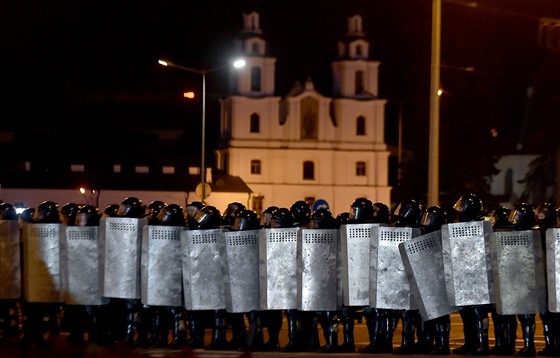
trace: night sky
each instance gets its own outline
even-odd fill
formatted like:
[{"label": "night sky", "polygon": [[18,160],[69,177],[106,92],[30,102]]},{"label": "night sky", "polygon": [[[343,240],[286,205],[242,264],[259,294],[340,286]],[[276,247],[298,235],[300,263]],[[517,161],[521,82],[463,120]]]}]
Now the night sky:
[{"label": "night sky", "polygon": [[[66,135],[78,131],[78,136],[83,136],[84,125],[94,125],[105,139],[118,141],[120,136],[102,128],[147,127],[184,128],[187,121],[187,132],[199,133],[200,102],[182,100],[181,92],[200,89],[200,77],[194,74],[161,67],[156,62],[158,58],[166,58],[182,65],[197,68],[211,68],[225,64],[231,57],[234,39],[243,26],[242,13],[251,9],[259,12],[264,37],[268,40],[268,54],[276,58],[276,94],[283,97],[295,83],[310,77],[321,94],[330,96],[331,84],[330,63],[335,59],[338,40],[343,38],[347,28],[347,17],[357,13],[363,16],[366,37],[372,44],[371,58],[380,61],[380,96],[389,100],[387,107],[387,141],[395,145],[398,107],[402,103],[404,128],[404,145],[414,150],[425,150],[429,108],[431,0],[419,0],[225,1],[210,0],[134,1],[85,0],[77,1],[2,0],[0,15],[0,73],[2,93],[0,99],[0,130],[55,130]],[[524,118],[526,91],[551,58],[537,43],[539,19],[543,17],[560,18],[560,0],[481,0],[472,8],[467,1],[443,0],[442,28],[441,79],[447,98],[442,96],[442,119],[467,112],[481,121],[477,125],[486,133],[497,127],[506,147],[513,148]],[[227,87],[225,71],[208,76],[209,145],[214,145],[218,111],[217,98],[225,94]],[[475,72],[466,72],[461,69],[473,66]]]}]

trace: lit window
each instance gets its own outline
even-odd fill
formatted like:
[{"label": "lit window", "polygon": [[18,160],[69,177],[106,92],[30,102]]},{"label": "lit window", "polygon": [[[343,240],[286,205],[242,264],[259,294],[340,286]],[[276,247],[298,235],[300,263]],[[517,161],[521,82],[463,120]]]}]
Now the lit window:
[{"label": "lit window", "polygon": [[359,116],[356,120],[356,135],[365,135],[365,119],[363,116]]},{"label": "lit window", "polygon": [[356,71],[355,76],[355,94],[362,94],[364,91],[364,72],[362,71]]},{"label": "lit window", "polygon": [[253,113],[250,118],[250,132],[253,133],[259,133],[260,131],[260,119],[258,114],[254,113]]},{"label": "lit window", "polygon": [[141,173],[145,174],[149,173],[149,167],[147,166],[136,166],[135,168],[135,172],[137,173]]},{"label": "lit window", "polygon": [[71,164],[71,171],[74,172],[84,172],[85,170],[85,166],[82,164]]},{"label": "lit window", "polygon": [[303,164],[303,179],[306,180],[314,180],[314,163],[311,161],[305,161]]},{"label": "lit window", "polygon": [[366,163],[362,161],[358,161],[360,162],[356,162],[356,176],[365,176],[366,174]]},{"label": "lit window", "polygon": [[116,173],[121,173],[121,166],[120,164],[116,164],[114,165],[113,166],[113,172]]},{"label": "lit window", "polygon": [[162,169],[162,173],[165,174],[174,174],[175,172],[175,168],[172,166],[163,166]]},{"label": "lit window", "polygon": [[259,160],[251,160],[251,174],[257,174],[255,175],[261,174],[261,161]]}]

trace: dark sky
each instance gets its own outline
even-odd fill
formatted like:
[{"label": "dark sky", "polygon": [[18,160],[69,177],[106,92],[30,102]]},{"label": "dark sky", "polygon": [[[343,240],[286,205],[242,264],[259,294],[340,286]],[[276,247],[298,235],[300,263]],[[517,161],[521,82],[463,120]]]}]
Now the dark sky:
[{"label": "dark sky", "polygon": [[[307,1],[297,0],[260,1],[174,0],[170,1],[92,0],[71,1],[3,0],[0,15],[0,68],[2,95],[0,101],[0,128],[75,128],[92,121],[99,125],[133,125],[138,122],[169,123],[170,128],[182,121],[185,112],[197,113],[200,103],[186,104],[179,94],[187,87],[200,86],[200,78],[193,74],[165,69],[155,63],[158,58],[164,57],[186,66],[211,68],[226,63],[233,48],[233,38],[242,27],[242,12],[255,9],[261,13],[261,27],[268,42],[268,53],[277,58],[277,94],[283,96],[296,81],[303,81],[310,75],[321,94],[330,95],[330,63],[336,56],[336,43],[346,32],[347,16],[357,13],[363,15],[366,38],[372,42],[372,58],[381,61],[380,95],[390,101],[387,109],[389,137],[394,138],[396,105],[402,100],[405,116],[422,128],[427,120],[429,99],[431,0],[338,0]],[[442,26],[442,83],[450,95],[463,96],[467,90],[471,101],[491,94],[496,118],[511,118],[522,121],[524,91],[543,63],[537,42],[538,19],[542,17],[560,17],[560,0],[480,0],[477,7],[469,7],[466,1],[444,0]],[[209,76],[209,100],[222,94],[226,87],[224,72]],[[465,73],[460,67],[475,66],[476,73]]]}]

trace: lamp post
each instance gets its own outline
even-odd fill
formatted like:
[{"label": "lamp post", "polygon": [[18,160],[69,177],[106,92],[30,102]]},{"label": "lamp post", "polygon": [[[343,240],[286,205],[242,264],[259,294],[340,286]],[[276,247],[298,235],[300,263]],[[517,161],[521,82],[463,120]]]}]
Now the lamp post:
[{"label": "lamp post", "polygon": [[[159,59],[158,63],[163,66],[176,68],[185,71],[199,74],[202,78],[202,116],[201,145],[201,201],[204,205],[206,197],[206,178],[205,155],[205,138],[206,116],[205,114],[206,110],[206,74],[220,70],[230,66],[222,66],[210,69],[197,69],[176,64],[167,60]],[[245,61],[240,59],[239,59],[234,62],[233,66],[236,68],[241,68],[245,66]]]}]

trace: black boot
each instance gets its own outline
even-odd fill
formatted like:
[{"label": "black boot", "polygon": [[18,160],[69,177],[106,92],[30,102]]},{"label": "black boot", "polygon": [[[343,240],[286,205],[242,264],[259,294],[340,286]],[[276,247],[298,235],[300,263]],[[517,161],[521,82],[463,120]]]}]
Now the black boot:
[{"label": "black boot", "polygon": [[516,315],[504,315],[505,337],[504,348],[502,351],[502,355],[511,355],[515,354],[516,346],[515,348],[516,343],[517,333],[517,319]]},{"label": "black boot", "polygon": [[468,306],[459,311],[463,324],[464,344],[461,346],[452,350],[452,353],[460,355],[471,354],[474,348],[474,334],[475,328],[472,311],[472,307]]},{"label": "black boot", "polygon": [[400,355],[409,355],[415,353],[415,344],[414,340],[415,336],[416,316],[416,312],[409,310],[402,310],[401,314],[402,324],[402,341],[401,346],[393,350],[393,354]]},{"label": "black boot", "polygon": [[551,312],[547,310],[545,313],[541,313],[540,316],[542,322],[543,328],[543,333],[545,344],[544,349],[538,352],[538,355],[547,356],[555,356],[560,354],[555,347],[554,333],[554,329],[553,322],[554,318]]},{"label": "black boot", "polygon": [[282,350],[286,352],[296,352],[301,350],[300,334],[301,332],[301,325],[298,318],[298,314],[297,310],[293,309],[288,309],[290,310],[286,310],[287,321],[288,325],[288,343]]},{"label": "black boot", "polygon": [[[168,333],[166,316],[167,310],[163,307],[151,307],[151,314],[148,318],[148,321],[141,320],[140,327],[146,326],[147,322],[151,322],[151,327],[152,333],[149,345],[153,347],[162,348],[167,346],[168,342]],[[141,331],[145,334],[146,329],[144,327]]]},{"label": "black boot", "polygon": [[172,306],[167,308],[168,310],[168,316],[170,317],[172,329],[172,334],[173,340],[169,345],[171,349],[180,349],[185,345],[186,341],[186,334],[184,324],[184,316],[182,307],[174,307]]},{"label": "black boot", "polygon": [[319,323],[318,324],[319,319],[317,314],[314,312],[298,312],[303,316],[301,321],[302,325],[302,333],[304,346],[302,348],[309,351],[317,351],[321,349],[320,343],[318,327]]},{"label": "black boot", "polygon": [[266,326],[268,331],[268,341],[265,343],[264,350],[269,351],[275,351],[279,349],[279,335],[282,327],[283,321],[283,316],[281,310],[273,310],[269,311],[263,311],[261,314],[263,318],[263,326]]},{"label": "black boot", "polygon": [[264,340],[263,329],[262,316],[260,311],[253,310],[249,312],[248,316],[249,320],[249,329],[247,337],[247,349],[250,351],[260,351],[264,350]]},{"label": "black boot", "polygon": [[384,345],[385,333],[384,327],[386,326],[386,319],[385,310],[376,309],[368,307],[363,309],[363,314],[368,332],[369,344],[360,350],[361,353],[382,353],[384,349]]},{"label": "black boot", "polygon": [[449,341],[450,337],[450,330],[451,326],[450,321],[450,315],[445,315],[434,320],[433,324],[434,326],[434,337],[435,345],[430,354],[435,355],[449,355],[450,353]]},{"label": "black boot", "polygon": [[86,342],[84,338],[87,314],[86,315],[85,307],[81,305],[67,305],[65,309],[65,320],[68,326],[69,334],[67,337],[68,342],[75,345],[82,345]]},{"label": "black boot", "polygon": [[193,348],[204,348],[204,333],[205,329],[204,324],[204,320],[202,316],[202,312],[192,311],[188,313],[189,318],[190,334],[191,332],[190,338],[187,343],[187,345]]},{"label": "black boot", "polygon": [[232,340],[229,345],[231,349],[240,350],[245,350],[247,347],[247,329],[245,323],[245,317],[244,313],[228,313],[232,331]]},{"label": "black boot", "polygon": [[355,352],[354,329],[354,318],[353,309],[348,307],[343,307],[341,314],[343,330],[343,343],[338,350],[341,352]]},{"label": "black boot", "polygon": [[524,347],[518,351],[516,355],[521,356],[527,357],[531,357],[536,356],[536,352],[534,343],[535,325],[535,314],[523,314],[518,316],[522,329],[522,333],[523,337]]},{"label": "black boot", "polygon": [[488,326],[488,314],[485,307],[481,306],[474,306],[473,310],[474,314],[476,331],[474,349],[472,353],[474,355],[489,355]]},{"label": "black boot", "polygon": [[126,329],[125,342],[128,346],[133,347],[137,347],[138,345],[137,335],[138,331],[139,313],[140,305],[139,300],[132,299],[128,299],[125,301],[126,311]]},{"label": "black boot", "polygon": [[326,344],[322,347],[320,351],[326,353],[334,353],[339,352],[338,337],[338,325],[339,321],[336,312],[328,311],[321,314],[322,321],[321,325],[323,329],[323,334]]},{"label": "black boot", "polygon": [[226,313],[225,309],[214,310],[214,323],[212,335],[212,340],[210,345],[207,349],[214,350],[226,350],[229,348],[226,336],[226,319],[225,317]]}]

